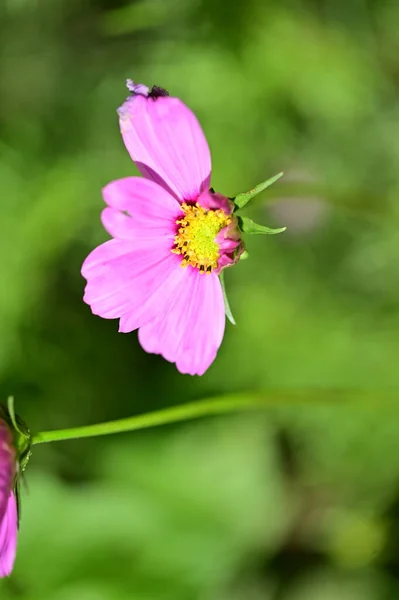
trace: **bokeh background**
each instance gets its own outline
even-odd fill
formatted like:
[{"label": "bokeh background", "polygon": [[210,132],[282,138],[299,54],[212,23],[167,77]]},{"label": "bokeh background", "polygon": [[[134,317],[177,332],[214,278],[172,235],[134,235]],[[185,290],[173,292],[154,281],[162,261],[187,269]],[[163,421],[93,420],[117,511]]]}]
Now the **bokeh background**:
[{"label": "bokeh background", "polygon": [[[16,567],[11,579],[0,582],[1,599],[54,600],[392,600],[399,598],[399,408],[397,403],[399,343],[399,3],[390,0],[0,0],[0,341],[0,396],[15,395],[17,409],[33,430],[67,427],[121,417],[217,395],[262,393],[270,408],[125,435],[36,447],[28,470]],[[212,148],[215,189],[231,197],[283,170],[285,178],[253,201],[246,214],[269,226],[289,226],[284,235],[248,238],[249,258],[225,274],[236,327],[229,325],[217,361],[202,378],[180,375],[171,364],[140,350],[136,334],[117,334],[117,323],[93,316],[82,300],[84,283],[79,268],[88,251],[108,237],[100,225],[101,187],[111,180],[136,172],[120,139],[115,109],[126,98],[125,78],[162,86],[183,99],[198,115]]]}]

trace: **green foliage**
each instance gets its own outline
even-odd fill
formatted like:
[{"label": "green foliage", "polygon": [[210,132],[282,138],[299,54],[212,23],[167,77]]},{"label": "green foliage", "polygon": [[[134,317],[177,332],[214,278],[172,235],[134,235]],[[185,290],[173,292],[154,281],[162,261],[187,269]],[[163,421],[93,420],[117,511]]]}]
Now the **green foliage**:
[{"label": "green foliage", "polygon": [[48,474],[33,471],[30,476],[30,493],[26,503],[15,582],[30,591],[26,598],[52,598],[56,593],[67,594],[89,591],[94,595],[103,589],[101,598],[113,598],[120,593],[139,598],[195,598],[205,594],[213,594],[232,580],[246,560],[266,553],[284,536],[284,499],[275,459],[265,421],[246,417],[213,420],[172,431],[121,443],[110,441],[97,457],[101,470],[101,481],[88,483],[83,487],[68,488]]}]

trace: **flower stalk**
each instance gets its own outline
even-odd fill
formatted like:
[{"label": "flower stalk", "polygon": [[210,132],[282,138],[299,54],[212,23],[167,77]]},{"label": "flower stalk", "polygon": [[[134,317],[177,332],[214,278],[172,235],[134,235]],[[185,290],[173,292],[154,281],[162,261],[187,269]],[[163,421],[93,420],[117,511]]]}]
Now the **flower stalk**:
[{"label": "flower stalk", "polygon": [[171,407],[122,419],[96,424],[65,429],[41,432],[33,435],[32,441],[33,445],[58,441],[86,438],[135,431],[207,417],[244,411],[253,411],[285,405],[286,406],[320,404],[338,407],[347,404],[358,404],[362,406],[370,406],[369,395],[366,391],[342,390],[325,390],[298,390],[276,391],[268,393],[240,394],[231,394]]},{"label": "flower stalk", "polygon": [[184,421],[197,419],[203,417],[244,410],[259,409],[267,405],[266,396],[258,395],[245,396],[237,394],[203,401],[198,401],[138,415],[122,419],[91,425],[59,430],[41,432],[34,435],[32,441],[32,445],[57,441],[86,438],[140,430]]}]

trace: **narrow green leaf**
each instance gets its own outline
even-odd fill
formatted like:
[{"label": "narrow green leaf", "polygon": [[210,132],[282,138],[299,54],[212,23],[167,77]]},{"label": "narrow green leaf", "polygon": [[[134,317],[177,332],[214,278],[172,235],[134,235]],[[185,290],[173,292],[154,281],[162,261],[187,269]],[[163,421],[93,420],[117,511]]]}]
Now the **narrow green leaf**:
[{"label": "narrow green leaf", "polygon": [[232,313],[227,296],[225,287],[224,276],[224,271],[221,271],[219,278],[221,283],[223,294],[225,308],[225,312],[226,316],[230,322],[234,325],[236,325],[236,322],[232,314]]},{"label": "narrow green leaf", "polygon": [[247,234],[267,234],[272,235],[281,233],[285,231],[287,227],[278,228],[274,229],[256,223],[250,219],[246,217],[239,217],[239,224],[241,231]]},{"label": "narrow green leaf", "polygon": [[259,184],[251,190],[242,194],[238,194],[234,200],[235,206],[236,204],[236,209],[240,209],[244,207],[252,198],[270,186],[283,176],[283,171],[264,182]]},{"label": "narrow green leaf", "polygon": [[13,396],[9,396],[7,400],[7,406],[9,415],[12,425],[17,432],[21,435],[25,435],[24,434],[20,429],[17,420],[15,410],[14,402],[14,398]]}]

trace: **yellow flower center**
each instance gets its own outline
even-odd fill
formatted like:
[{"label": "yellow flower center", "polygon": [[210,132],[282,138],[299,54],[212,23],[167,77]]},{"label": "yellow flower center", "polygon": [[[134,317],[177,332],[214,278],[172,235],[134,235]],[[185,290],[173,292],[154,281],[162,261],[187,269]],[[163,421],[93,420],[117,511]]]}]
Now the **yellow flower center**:
[{"label": "yellow flower center", "polygon": [[174,240],[175,245],[171,252],[183,255],[181,266],[185,267],[189,264],[199,269],[203,273],[211,273],[212,269],[217,268],[219,256],[219,247],[215,239],[218,233],[225,227],[231,223],[231,218],[222,210],[209,210],[205,209],[198,204],[192,205],[184,203],[181,206],[185,216],[175,222],[180,226]]}]

